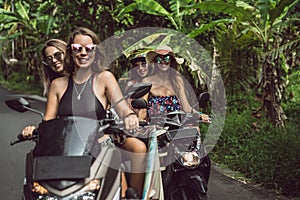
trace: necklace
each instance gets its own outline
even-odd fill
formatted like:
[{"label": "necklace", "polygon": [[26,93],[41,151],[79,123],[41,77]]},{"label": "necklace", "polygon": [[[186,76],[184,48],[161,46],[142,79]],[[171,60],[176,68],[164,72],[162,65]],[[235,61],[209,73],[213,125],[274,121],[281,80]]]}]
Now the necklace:
[{"label": "necklace", "polygon": [[79,93],[76,87],[75,83],[73,80],[73,85],[77,94],[77,100],[80,100],[81,99],[81,95],[83,92],[86,86],[88,81],[89,81],[89,77],[88,79],[84,84],[80,92]]}]

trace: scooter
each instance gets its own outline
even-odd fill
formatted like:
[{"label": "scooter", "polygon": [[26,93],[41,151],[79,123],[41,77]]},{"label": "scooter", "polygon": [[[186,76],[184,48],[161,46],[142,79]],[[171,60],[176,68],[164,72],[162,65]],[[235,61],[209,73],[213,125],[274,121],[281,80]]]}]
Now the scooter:
[{"label": "scooter", "polygon": [[[109,109],[106,119],[102,120],[96,120],[88,118],[71,116],[73,117],[56,118],[52,120],[42,121],[34,132],[32,138],[25,138],[19,133],[18,140],[10,144],[12,145],[29,140],[33,140],[36,144],[33,150],[28,153],[26,157],[26,170],[23,189],[23,200],[94,200],[121,199],[121,162],[122,162],[120,150],[117,149],[108,135],[113,134],[123,136],[125,131],[121,130],[111,133],[109,130],[115,125],[117,120],[113,118]],[[43,113],[30,107],[29,103],[22,97],[17,99],[10,99],[6,100],[7,107],[19,112],[31,111],[39,114],[43,117]],[[111,110],[118,103],[127,98],[139,98],[149,92],[152,84],[135,84],[129,91],[126,96],[111,106]]]},{"label": "scooter", "polygon": [[[201,144],[200,132],[198,131],[199,119],[198,113],[189,113],[181,111],[175,111],[156,117],[151,117],[150,127],[155,127],[150,135],[150,143],[149,147],[157,150],[160,171],[163,183],[164,199],[173,200],[177,199],[180,200],[184,199],[203,200],[207,199],[207,185],[210,173],[210,160]],[[202,93],[199,97],[199,102],[202,103],[209,101],[209,93]],[[133,107],[140,104],[143,104],[142,100],[139,99],[132,101]],[[155,160],[148,160],[148,163],[156,163]]]},{"label": "scooter", "polygon": [[[192,113],[176,112],[172,113],[168,113],[166,117],[165,126],[167,129],[165,136],[159,139],[159,148],[165,155],[163,158],[165,169],[162,173],[164,184],[165,199],[176,200],[186,200],[190,199],[197,200],[207,200],[207,186],[210,173],[210,162],[209,158],[206,154],[205,150],[201,145],[200,133],[198,129],[188,125],[190,119],[197,120],[198,114],[193,115]],[[168,148],[164,149],[166,144],[168,144]]]}]

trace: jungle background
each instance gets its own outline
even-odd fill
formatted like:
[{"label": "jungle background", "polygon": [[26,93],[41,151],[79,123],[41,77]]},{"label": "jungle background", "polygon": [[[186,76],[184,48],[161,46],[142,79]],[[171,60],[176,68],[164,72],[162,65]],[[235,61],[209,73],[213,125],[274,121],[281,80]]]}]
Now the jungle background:
[{"label": "jungle background", "polygon": [[[300,42],[299,32],[300,18],[300,5],[299,0],[249,0],[245,1],[173,0],[168,1],[164,0],[62,0],[9,0],[5,1],[0,0],[0,55],[0,84],[9,89],[30,94],[43,94],[41,70],[42,62],[40,52],[41,48],[45,41],[51,38],[59,38],[66,41],[69,34],[76,26],[83,26],[89,28],[98,34],[101,41],[112,36],[132,29],[144,27],[155,27],[166,28],[181,32],[201,44],[210,55],[215,63],[221,75],[226,91],[226,115],[225,124],[221,135],[214,149],[210,154],[213,161],[236,171],[240,172],[239,179],[260,184],[290,198],[300,197],[300,118],[297,112],[300,110],[300,62],[299,58]],[[206,89],[205,85],[199,80],[200,72],[184,66],[179,69],[187,79],[198,94]],[[118,79],[130,68],[125,55],[114,62],[111,69]],[[192,61],[187,60],[183,65],[189,65]],[[209,113],[209,106],[203,110]]]}]

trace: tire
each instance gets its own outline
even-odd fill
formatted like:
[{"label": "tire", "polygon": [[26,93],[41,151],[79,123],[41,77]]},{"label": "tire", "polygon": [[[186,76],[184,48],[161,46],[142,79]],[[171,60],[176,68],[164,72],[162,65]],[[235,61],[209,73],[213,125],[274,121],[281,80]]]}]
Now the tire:
[{"label": "tire", "polygon": [[203,156],[202,162],[199,166],[198,169],[202,174],[206,181],[208,183],[210,175],[211,167],[211,162],[209,157],[208,155],[204,157]]},{"label": "tire", "polygon": [[22,195],[22,200],[26,200],[25,194],[23,192]]},{"label": "tire", "polygon": [[[196,200],[207,200],[207,183],[206,181],[209,176],[209,174],[205,177],[202,171],[198,168],[194,169],[187,169],[180,171],[177,172],[165,170],[168,174],[168,176],[164,176],[164,181],[165,199],[168,200],[182,200],[186,199],[191,200],[189,199]],[[179,185],[177,184],[180,183]]]},{"label": "tire", "polygon": [[32,188],[31,184],[28,184],[28,183],[24,185],[23,188],[22,196],[22,200],[33,200],[31,188]]},{"label": "tire", "polygon": [[181,187],[176,188],[178,189],[173,190],[171,194],[170,193],[165,195],[165,200],[208,200],[207,194],[196,191],[192,189],[188,186],[183,186]]}]

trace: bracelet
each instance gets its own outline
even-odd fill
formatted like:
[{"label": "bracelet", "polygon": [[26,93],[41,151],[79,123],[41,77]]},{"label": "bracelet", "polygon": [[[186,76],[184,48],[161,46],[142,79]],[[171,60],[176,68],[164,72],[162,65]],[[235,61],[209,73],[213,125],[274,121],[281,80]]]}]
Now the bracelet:
[{"label": "bracelet", "polygon": [[132,115],[136,115],[136,116],[138,115],[134,112],[132,112],[128,114],[124,117],[124,119]]},{"label": "bracelet", "polygon": [[203,112],[199,111],[198,113],[199,115],[203,114]]}]

